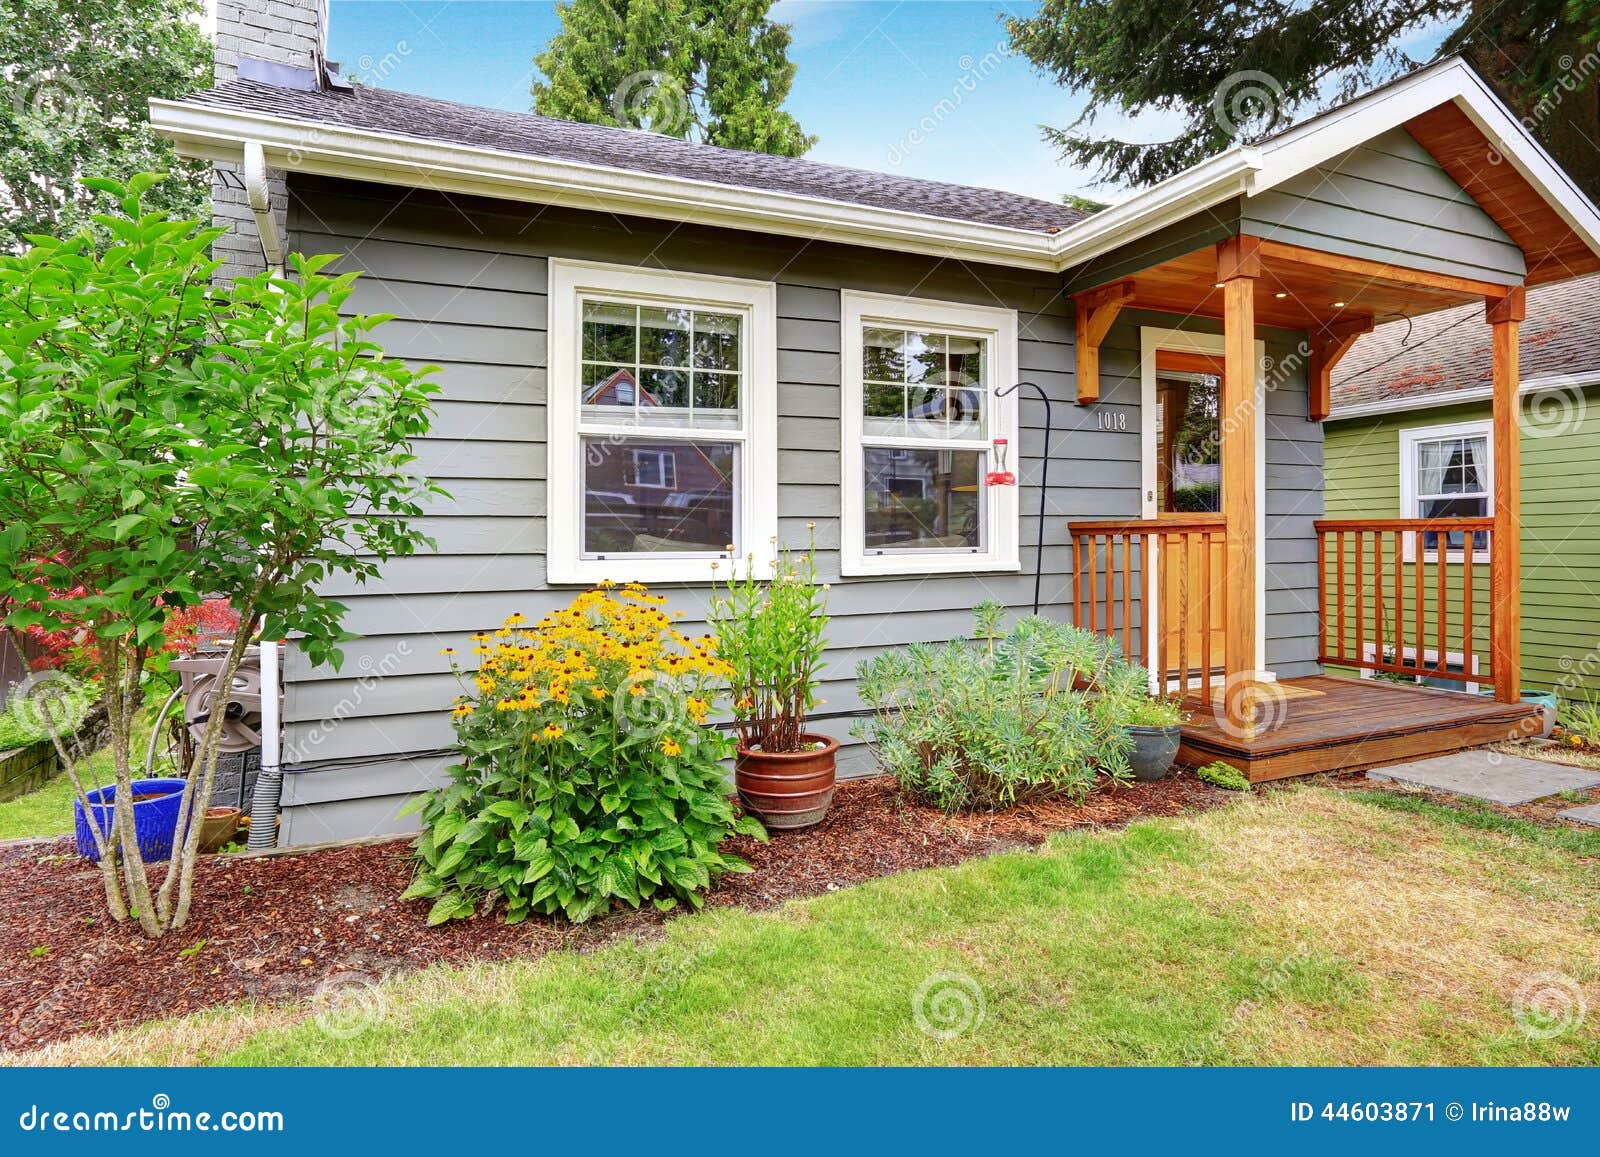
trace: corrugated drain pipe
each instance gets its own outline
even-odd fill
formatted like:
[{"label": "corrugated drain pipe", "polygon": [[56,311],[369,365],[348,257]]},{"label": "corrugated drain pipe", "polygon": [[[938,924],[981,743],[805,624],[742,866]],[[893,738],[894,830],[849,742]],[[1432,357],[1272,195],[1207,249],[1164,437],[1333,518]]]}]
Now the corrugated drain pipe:
[{"label": "corrugated drain pipe", "polygon": [[278,844],[277,822],[280,810],[283,776],[281,761],[281,735],[280,642],[262,640],[260,645],[262,740],[261,761],[251,801],[248,849],[254,851],[272,849]]}]

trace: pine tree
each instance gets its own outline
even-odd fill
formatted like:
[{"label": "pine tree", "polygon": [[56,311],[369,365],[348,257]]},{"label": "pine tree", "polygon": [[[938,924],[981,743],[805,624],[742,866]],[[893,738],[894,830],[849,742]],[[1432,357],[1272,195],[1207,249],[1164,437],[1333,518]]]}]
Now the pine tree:
[{"label": "pine tree", "polygon": [[535,112],[588,123],[638,128],[726,147],[787,156],[801,156],[815,141],[782,106],[796,71],[788,56],[790,27],[767,19],[772,0],[571,0],[557,6],[563,27],[534,62],[545,77],[532,85]]},{"label": "pine tree", "polygon": [[[1043,73],[1089,97],[1084,113],[1074,125],[1044,130],[1066,158],[1096,168],[1105,179],[1141,186],[1160,180],[1238,141],[1250,143],[1300,118],[1421,65],[1404,48],[1404,37],[1428,25],[1454,26],[1439,52],[1460,52],[1497,88],[1513,110],[1591,196],[1600,195],[1600,0],[1260,0],[1249,5],[1217,0],[1044,0],[1033,15],[1005,21],[1012,45]],[[1092,132],[1096,114],[1154,111],[1178,111],[1188,120],[1178,137],[1155,143],[1132,142]]]}]

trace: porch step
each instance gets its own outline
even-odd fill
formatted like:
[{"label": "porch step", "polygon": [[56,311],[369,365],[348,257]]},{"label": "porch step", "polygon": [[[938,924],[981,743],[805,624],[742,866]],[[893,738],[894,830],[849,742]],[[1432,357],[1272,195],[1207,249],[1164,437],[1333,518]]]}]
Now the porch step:
[{"label": "porch step", "polygon": [[1537,706],[1501,703],[1477,696],[1382,681],[1328,676],[1314,676],[1283,681],[1284,694],[1269,706],[1270,725],[1247,741],[1227,733],[1214,706],[1192,697],[1184,703],[1192,717],[1183,729],[1178,761],[1190,767],[1220,760],[1240,769],[1253,783],[1329,771],[1357,771],[1423,759],[1523,736],[1538,713]]}]

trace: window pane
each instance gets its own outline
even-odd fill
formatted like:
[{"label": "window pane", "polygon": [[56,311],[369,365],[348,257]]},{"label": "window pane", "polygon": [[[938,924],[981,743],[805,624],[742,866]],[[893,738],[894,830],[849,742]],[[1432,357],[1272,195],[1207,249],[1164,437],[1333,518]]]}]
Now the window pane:
[{"label": "window pane", "polygon": [[982,387],[985,383],[985,341],[980,338],[953,335],[948,338],[949,350],[949,384]]},{"label": "window pane", "polygon": [[950,425],[949,433],[952,438],[975,439],[984,437],[984,415],[982,409],[984,392],[975,388],[956,387],[949,390],[948,402]]},{"label": "window pane", "polygon": [[986,548],[981,481],[986,456],[981,451],[954,451],[869,447],[864,450],[865,480],[865,545],[868,552],[951,550],[980,552]]},{"label": "window pane", "polygon": [[906,334],[905,368],[907,381],[913,383],[928,381],[944,382],[946,374],[946,338],[942,334],[911,331]]},{"label": "window pane", "polygon": [[645,553],[721,554],[729,543],[739,546],[734,527],[734,480],[738,451],[734,443],[585,438],[583,442],[583,554],[592,557]]},{"label": "window pane", "polygon": [[[1479,518],[1489,516],[1488,499],[1484,497],[1454,497],[1422,500],[1419,504],[1419,516],[1423,518]],[[1463,532],[1453,531],[1447,533],[1447,550],[1461,550],[1465,536]],[[1424,532],[1424,550],[1436,550],[1440,535],[1436,532]],[[1473,532],[1474,550],[1487,550],[1487,534],[1483,532]]]},{"label": "window pane", "polygon": [[689,367],[690,362],[690,334],[692,311],[683,309],[667,309],[643,306],[640,310],[640,344],[639,359],[641,366]]},{"label": "window pane", "polygon": [[695,372],[693,386],[694,405],[697,410],[736,410],[739,402],[739,378],[738,374]]},{"label": "window pane", "polygon": [[641,420],[651,421],[651,410],[686,409],[689,403],[689,388],[690,376],[688,371],[645,368],[640,370],[641,400]]},{"label": "window pane", "polygon": [[584,302],[583,307],[583,359],[588,360],[632,364],[636,357],[635,332],[636,306],[599,302]]},{"label": "window pane", "polygon": [[585,363],[582,368],[583,382],[582,401],[585,406],[633,408],[635,399],[636,384],[630,368],[620,366]]},{"label": "window pane", "polygon": [[873,328],[865,328],[863,334],[864,363],[863,376],[867,382],[888,382],[899,383],[905,380],[903,348],[905,336],[904,331]]},{"label": "window pane", "polygon": [[736,371],[740,368],[740,317],[736,315],[713,314],[696,312],[694,316],[694,366],[701,369]]}]

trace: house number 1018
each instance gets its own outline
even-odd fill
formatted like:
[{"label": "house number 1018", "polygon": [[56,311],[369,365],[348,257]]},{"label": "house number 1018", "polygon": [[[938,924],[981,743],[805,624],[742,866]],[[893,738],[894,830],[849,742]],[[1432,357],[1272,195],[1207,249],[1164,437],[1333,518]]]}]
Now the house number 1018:
[{"label": "house number 1018", "polygon": [[1097,415],[1098,430],[1107,431],[1126,431],[1128,427],[1127,413],[1120,411],[1099,411]]}]

